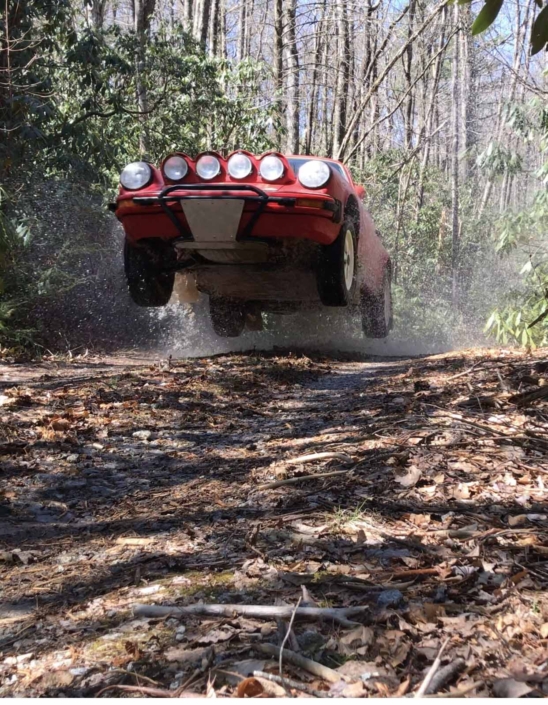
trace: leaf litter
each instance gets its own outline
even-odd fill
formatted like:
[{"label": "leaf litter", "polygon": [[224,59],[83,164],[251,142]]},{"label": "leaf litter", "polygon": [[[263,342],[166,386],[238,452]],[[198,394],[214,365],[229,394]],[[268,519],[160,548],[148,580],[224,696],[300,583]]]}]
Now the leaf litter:
[{"label": "leaf litter", "polygon": [[[398,697],[415,693],[476,697],[528,697],[548,694],[548,507],[548,403],[543,352],[474,350],[407,360],[379,360],[286,351],[238,354],[153,364],[131,358],[52,358],[35,365],[0,365],[0,464],[3,472],[0,502],[0,694],[6,696],[130,696],[361,697]],[[301,599],[288,635],[289,618],[247,616],[229,608],[216,615],[167,613],[160,617],[140,617],[135,605],[189,607],[193,605],[288,606],[290,614]],[[341,624],[321,617],[324,610],[361,608]],[[279,674],[279,648],[282,644],[283,674]]]}]

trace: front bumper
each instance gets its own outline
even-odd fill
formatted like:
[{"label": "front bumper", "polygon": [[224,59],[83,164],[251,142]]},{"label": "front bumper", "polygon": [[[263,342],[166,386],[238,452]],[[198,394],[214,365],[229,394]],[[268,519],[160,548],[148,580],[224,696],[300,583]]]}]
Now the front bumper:
[{"label": "front bumper", "polygon": [[[108,207],[114,212],[122,223],[128,237],[133,241],[148,237],[159,237],[175,242],[191,242],[195,240],[184,213],[183,202],[191,200],[237,200],[245,202],[236,238],[237,242],[278,237],[304,237],[326,243],[332,239],[333,224],[340,223],[342,203],[324,194],[310,193],[271,195],[259,187],[249,184],[202,184],[171,185],[164,188],[157,194],[137,195],[125,194]],[[293,224],[296,216],[309,219],[300,222],[298,228]]]}]

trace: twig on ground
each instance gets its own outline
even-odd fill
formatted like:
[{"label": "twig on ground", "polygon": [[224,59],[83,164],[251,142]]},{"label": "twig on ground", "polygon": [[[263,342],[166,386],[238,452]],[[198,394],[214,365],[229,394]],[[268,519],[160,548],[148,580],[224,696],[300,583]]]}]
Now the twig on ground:
[{"label": "twig on ground", "polygon": [[147,695],[158,698],[172,698],[176,697],[185,698],[202,698],[206,696],[196,693],[174,691],[172,692],[162,689],[143,686],[136,686],[116,684],[112,684],[99,691],[94,697],[98,698],[105,692],[111,689],[115,689],[130,692],[137,692],[143,695]]},{"label": "twig on ground", "polygon": [[415,694],[415,698],[423,697],[427,690],[434,676],[440,665],[442,656],[444,651],[450,640],[450,638],[446,638],[446,639],[441,646],[435,660],[430,668],[423,681],[419,689]]},{"label": "twig on ground", "polygon": [[441,669],[432,677],[430,684],[425,690],[425,694],[436,694],[438,690],[439,690],[447,685],[465,668],[466,664],[464,660],[458,658]]},{"label": "twig on ground", "polygon": [[[312,674],[329,682],[334,683],[339,682],[342,678],[338,672],[317,662],[302,656],[290,650],[284,649],[282,654],[285,661],[305,670]],[[254,648],[271,656],[279,657],[280,648],[271,644],[255,644]]]},{"label": "twig on ground", "polygon": [[21,635],[36,626],[34,623],[28,625],[21,629],[14,635],[0,642],[0,650],[13,643],[18,640]]},{"label": "twig on ground", "polygon": [[342,470],[325,473],[321,473],[301,476],[282,480],[275,481],[257,486],[255,489],[260,490],[273,489],[284,485],[295,484],[299,482],[314,479],[314,480],[349,473],[355,468],[353,467],[346,470]]},{"label": "twig on ground", "polygon": [[318,460],[336,459],[347,463],[351,463],[352,459],[348,454],[340,452],[319,452],[317,453],[309,454],[297,457],[298,458],[284,460],[282,464],[301,464]]},{"label": "twig on ground", "polygon": [[462,377],[467,375],[473,371],[478,367],[490,361],[486,360],[480,360],[470,367],[463,371],[449,377],[444,380],[446,382],[454,380]]},{"label": "twig on ground", "polygon": [[[289,606],[253,605],[229,604],[225,605],[207,604],[197,604],[179,607],[173,606],[135,604],[132,609],[135,616],[154,618],[163,617],[180,617],[188,615],[206,615],[221,616],[230,618],[239,615],[259,619],[271,619],[282,618],[290,619],[294,608]],[[349,617],[360,615],[368,611],[367,605],[360,607],[336,608],[300,607],[296,609],[295,614],[296,618],[330,620],[347,627],[359,626],[358,622],[350,621]]]},{"label": "twig on ground", "polygon": [[283,678],[279,676],[261,671],[254,671],[253,676],[257,678],[262,678],[278,684],[292,688],[320,698],[332,698],[331,694],[325,691],[320,691],[309,686],[308,685],[291,679]]},{"label": "twig on ground", "polygon": [[548,386],[545,386],[533,391],[512,396],[509,399],[510,402],[514,403],[518,406],[523,406],[533,401],[537,401],[544,398],[548,397]]},{"label": "twig on ground", "polygon": [[279,661],[279,674],[283,681],[283,658],[284,648],[287,641],[289,637],[292,632],[292,627],[295,617],[295,615],[299,607],[302,600],[302,595],[298,600],[298,601],[292,613],[288,627],[284,638],[281,644],[280,650]]}]

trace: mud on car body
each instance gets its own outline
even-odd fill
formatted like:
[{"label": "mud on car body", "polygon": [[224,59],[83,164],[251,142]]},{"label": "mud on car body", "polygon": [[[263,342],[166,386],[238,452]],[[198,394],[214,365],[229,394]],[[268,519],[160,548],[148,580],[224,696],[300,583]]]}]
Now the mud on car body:
[{"label": "mud on car body", "polygon": [[140,306],[165,306],[172,296],[176,271],[181,273],[186,301],[195,300],[200,292],[209,295],[211,321],[218,336],[237,337],[246,328],[261,330],[263,313],[287,313],[326,306],[360,310],[364,335],[375,338],[386,337],[392,325],[391,262],[363,202],[364,188],[354,183],[346,166],[332,159],[304,156],[285,156],[274,151],[258,156],[240,149],[226,158],[215,152],[203,152],[195,160],[182,152],[168,156],[159,167],[142,161],[129,164],[121,173],[119,195],[112,207],[125,232],[124,258],[126,275],[131,297]]}]

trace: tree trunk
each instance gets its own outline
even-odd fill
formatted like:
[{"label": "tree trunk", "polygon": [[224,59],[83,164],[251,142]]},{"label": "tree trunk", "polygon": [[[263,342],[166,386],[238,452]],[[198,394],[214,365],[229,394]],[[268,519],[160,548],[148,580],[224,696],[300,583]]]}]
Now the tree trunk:
[{"label": "tree trunk", "polygon": [[107,0],[89,0],[89,4],[91,13],[91,20],[94,30],[99,31],[103,29]]},{"label": "tree trunk", "polygon": [[451,267],[452,275],[452,306],[455,311],[458,306],[458,276],[459,254],[459,137],[460,125],[459,102],[459,44],[459,5],[454,3],[454,21],[457,32],[454,39],[454,49],[452,65],[452,134],[451,177],[452,211],[451,215],[452,245]]},{"label": "tree trunk", "polygon": [[147,114],[148,106],[146,85],[143,78],[145,70],[147,36],[151,19],[155,9],[156,0],[135,0],[134,5],[134,12],[135,32],[138,40],[136,58],[136,83],[137,105],[141,127],[139,139],[139,149],[141,157],[147,157],[149,150],[149,144],[147,130]]},{"label": "tree trunk", "polygon": [[299,62],[297,45],[296,40],[296,10],[297,0],[285,0],[285,23],[287,38],[286,52],[287,60],[287,133],[286,151],[289,153],[298,154],[299,147]]},{"label": "tree trunk", "polygon": [[194,21],[193,25],[194,29],[194,37],[201,47],[205,52],[207,41],[211,4],[211,0],[197,0],[194,9]]},{"label": "tree trunk", "polygon": [[[283,0],[274,0],[274,84],[276,95],[277,111],[280,117],[283,113],[284,74],[284,23]],[[281,148],[280,139],[278,142],[278,148]]]},{"label": "tree trunk", "polygon": [[406,50],[403,56],[404,72],[408,94],[405,107],[405,145],[408,150],[412,149],[413,145],[413,124],[414,102],[414,96],[412,88],[412,77],[413,53],[414,43],[410,40],[412,36],[416,9],[416,0],[410,0],[408,16],[408,42]]},{"label": "tree trunk", "polygon": [[306,132],[305,151],[307,154],[311,154],[314,137],[314,129],[316,122],[317,100],[317,93],[318,75],[322,52],[322,48],[324,40],[322,36],[324,29],[324,20],[326,0],[324,0],[322,6],[321,15],[316,29],[314,41],[314,55],[311,84],[310,97],[308,109],[308,115]]},{"label": "tree trunk", "polygon": [[336,8],[337,18],[336,22],[337,32],[337,77],[335,94],[334,117],[334,122],[333,126],[334,138],[333,148],[334,152],[338,152],[346,129],[347,102],[349,89],[349,69],[350,55],[347,7],[346,0],[337,0]]},{"label": "tree trunk", "polygon": [[212,0],[210,23],[210,33],[209,52],[212,57],[218,56],[220,27],[220,0]]},{"label": "tree trunk", "polygon": [[424,135],[426,138],[423,154],[420,166],[418,188],[417,187],[418,199],[417,210],[419,211],[422,207],[424,199],[424,182],[426,170],[428,166],[432,144],[432,140],[430,136],[437,127],[434,122],[437,114],[435,107],[437,104],[436,97],[437,99],[444,53],[440,53],[445,41],[445,26],[447,11],[445,7],[443,13],[440,19],[440,33],[438,49],[439,53],[433,68],[432,85],[430,96],[427,105],[425,114],[426,118],[424,129]]},{"label": "tree trunk", "polygon": [[246,16],[247,0],[240,0],[239,19],[239,32],[238,37],[237,58],[238,62],[242,61],[244,57],[245,53],[246,35]]},{"label": "tree trunk", "polygon": [[183,0],[183,26],[185,30],[190,33],[193,33],[193,0]]}]

